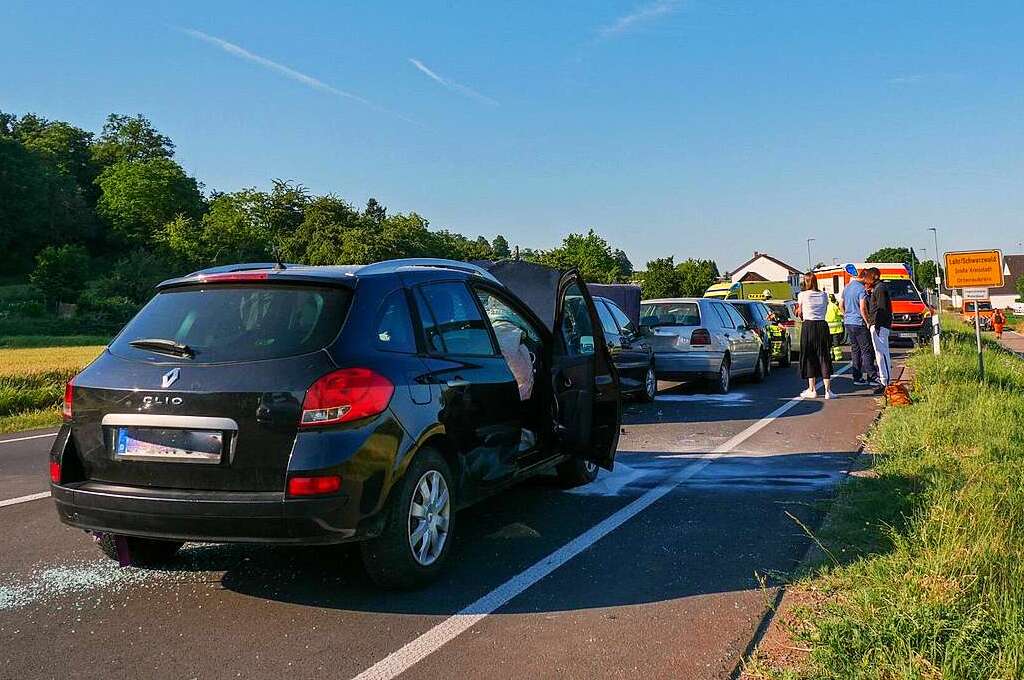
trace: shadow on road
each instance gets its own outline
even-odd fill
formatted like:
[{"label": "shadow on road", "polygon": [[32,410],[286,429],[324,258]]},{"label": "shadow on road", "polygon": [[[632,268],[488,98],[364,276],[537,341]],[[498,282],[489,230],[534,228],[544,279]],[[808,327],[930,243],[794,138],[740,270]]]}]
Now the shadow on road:
[{"label": "shadow on road", "polygon": [[[572,610],[648,603],[712,593],[758,588],[758,574],[782,580],[802,556],[810,539],[787,511],[808,527],[818,526],[822,501],[828,498],[848,465],[852,452],[841,454],[736,455],[718,459],[503,609],[504,613]],[[594,485],[569,492],[559,490],[552,480],[543,477],[510,490],[457,515],[460,536],[440,581],[414,592],[387,592],[376,589],[362,573],[358,546],[294,548],[235,545],[194,546],[183,551],[169,570],[223,572],[221,583],[225,589],[265,599],[341,610],[388,613],[448,615],[456,612],[670,477],[682,464],[677,455],[648,453],[622,455],[616,472],[598,480]]]}]

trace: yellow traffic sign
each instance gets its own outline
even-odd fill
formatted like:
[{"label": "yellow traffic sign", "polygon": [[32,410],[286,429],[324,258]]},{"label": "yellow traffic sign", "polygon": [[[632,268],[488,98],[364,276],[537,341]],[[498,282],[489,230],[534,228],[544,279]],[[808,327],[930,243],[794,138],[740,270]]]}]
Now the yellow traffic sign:
[{"label": "yellow traffic sign", "polygon": [[1001,250],[979,250],[977,251],[961,251],[945,253],[945,283],[948,288],[996,288],[1004,286],[1003,262]]}]

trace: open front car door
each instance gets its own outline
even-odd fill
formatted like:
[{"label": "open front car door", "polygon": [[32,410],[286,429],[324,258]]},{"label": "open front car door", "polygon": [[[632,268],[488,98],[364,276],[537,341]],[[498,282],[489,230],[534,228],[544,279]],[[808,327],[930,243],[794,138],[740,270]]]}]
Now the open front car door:
[{"label": "open front car door", "polygon": [[609,470],[613,468],[621,421],[621,403],[618,378],[604,338],[594,304],[579,273],[574,269],[564,274],[559,281],[554,330],[555,340],[551,366],[557,431],[563,451],[594,463]]}]

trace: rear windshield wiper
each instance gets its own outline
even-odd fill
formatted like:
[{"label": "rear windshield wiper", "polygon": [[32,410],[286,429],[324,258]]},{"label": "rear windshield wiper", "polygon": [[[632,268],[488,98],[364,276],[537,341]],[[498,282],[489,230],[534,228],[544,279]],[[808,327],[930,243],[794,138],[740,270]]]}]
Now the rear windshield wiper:
[{"label": "rear windshield wiper", "polygon": [[134,347],[141,349],[147,349],[161,353],[184,357],[193,358],[195,354],[194,350],[189,346],[172,340],[157,338],[145,338],[130,341],[129,344]]}]

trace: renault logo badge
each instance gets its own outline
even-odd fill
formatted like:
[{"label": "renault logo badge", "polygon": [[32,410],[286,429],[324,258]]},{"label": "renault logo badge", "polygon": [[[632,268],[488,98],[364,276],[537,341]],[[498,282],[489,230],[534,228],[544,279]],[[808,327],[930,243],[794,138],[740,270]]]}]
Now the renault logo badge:
[{"label": "renault logo badge", "polygon": [[180,368],[174,368],[162,376],[161,385],[162,388],[168,388],[179,378],[180,372]]}]

